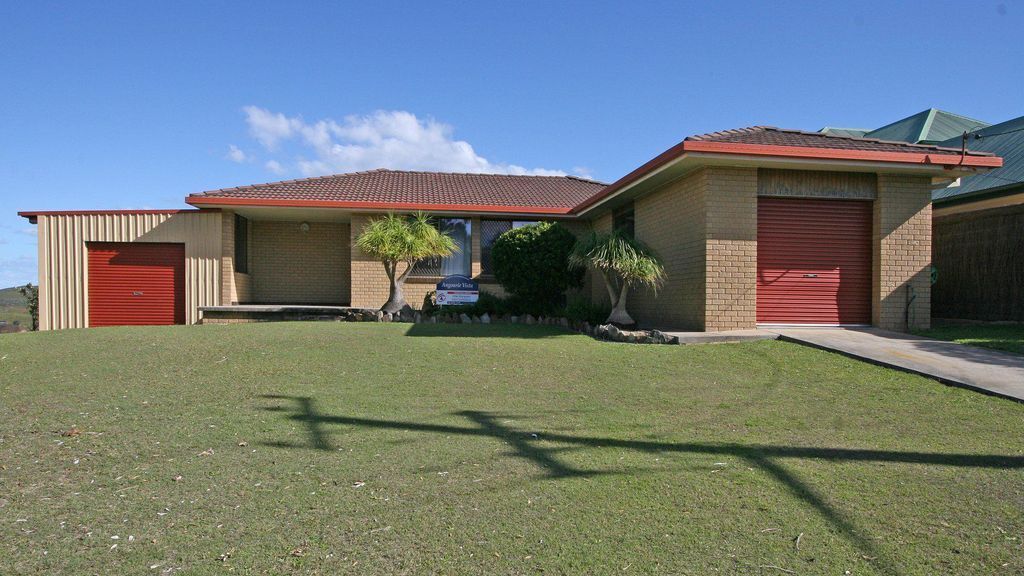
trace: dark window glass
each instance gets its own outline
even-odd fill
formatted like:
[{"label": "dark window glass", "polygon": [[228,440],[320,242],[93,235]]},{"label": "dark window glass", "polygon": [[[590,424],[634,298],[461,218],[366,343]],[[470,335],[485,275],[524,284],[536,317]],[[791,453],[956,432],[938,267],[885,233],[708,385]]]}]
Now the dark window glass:
[{"label": "dark window glass", "polygon": [[500,235],[509,230],[538,223],[534,221],[485,220],[484,220],[481,223],[480,243],[481,247],[481,273],[487,275],[492,275],[493,271],[492,248],[494,243]]},{"label": "dark window glass", "polygon": [[234,260],[235,272],[248,274],[248,219],[235,214],[234,241]]},{"label": "dark window glass", "polygon": [[467,219],[441,219],[436,222],[438,229],[451,237],[456,245],[457,251],[447,258],[436,258],[419,261],[415,266],[412,275],[424,277],[459,275],[470,276],[472,252],[471,243],[471,222]]},{"label": "dark window glass", "polygon": [[613,215],[613,229],[617,231],[629,238],[634,238],[635,234],[635,214],[633,204],[628,205],[628,206],[618,210]]},{"label": "dark window glass", "polygon": [[506,220],[481,220],[480,240],[481,244],[481,268],[482,274],[493,275],[492,247],[494,243],[501,234],[513,228],[513,222]]}]

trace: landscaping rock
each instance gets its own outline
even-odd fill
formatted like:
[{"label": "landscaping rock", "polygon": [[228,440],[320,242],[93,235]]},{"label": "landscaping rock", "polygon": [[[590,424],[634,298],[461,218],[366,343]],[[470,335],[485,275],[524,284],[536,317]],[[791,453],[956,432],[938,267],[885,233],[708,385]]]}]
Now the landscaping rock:
[{"label": "landscaping rock", "polygon": [[381,310],[377,310],[375,314],[375,321],[379,322],[383,322],[384,320],[384,314]]},{"label": "landscaping rock", "polygon": [[661,331],[657,330],[651,331],[651,335],[655,343],[664,344],[678,344],[679,342],[678,336],[672,336]]}]

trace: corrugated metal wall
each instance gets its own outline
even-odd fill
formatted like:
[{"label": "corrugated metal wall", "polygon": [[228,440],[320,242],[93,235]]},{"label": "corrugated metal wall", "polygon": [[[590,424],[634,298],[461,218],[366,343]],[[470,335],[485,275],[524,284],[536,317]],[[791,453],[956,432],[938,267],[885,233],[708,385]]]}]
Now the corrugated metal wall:
[{"label": "corrugated metal wall", "polygon": [[179,242],[185,244],[185,290],[186,324],[199,321],[198,307],[220,304],[221,214],[217,212],[182,212],[158,214],[146,213],[76,214],[38,215],[39,259],[39,310],[41,330],[88,327],[87,290],[87,257],[86,242]]}]

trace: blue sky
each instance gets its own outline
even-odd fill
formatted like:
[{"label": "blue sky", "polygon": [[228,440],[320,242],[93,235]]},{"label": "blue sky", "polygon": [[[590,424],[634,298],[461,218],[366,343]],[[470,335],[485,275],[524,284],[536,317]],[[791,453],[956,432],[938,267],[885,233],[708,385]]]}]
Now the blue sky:
[{"label": "blue sky", "polygon": [[815,130],[825,125],[876,127],[932,106],[995,122],[1024,114],[1023,2],[818,2],[704,3],[500,2],[406,3],[200,2],[4,2],[0,12],[0,287],[36,280],[34,227],[14,215],[18,209],[181,208],[186,194],[226,186],[377,167],[580,174],[611,182],[689,134],[759,124]]}]

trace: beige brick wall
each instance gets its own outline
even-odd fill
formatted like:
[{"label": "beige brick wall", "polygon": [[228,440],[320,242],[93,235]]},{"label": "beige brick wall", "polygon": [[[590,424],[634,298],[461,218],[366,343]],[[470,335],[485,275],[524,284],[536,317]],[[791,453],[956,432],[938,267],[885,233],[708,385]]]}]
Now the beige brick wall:
[{"label": "beige brick wall", "polygon": [[344,223],[310,222],[308,232],[301,231],[300,222],[250,221],[250,268],[252,301],[259,303],[344,304],[350,301],[349,236],[349,225]]},{"label": "beige brick wall", "polygon": [[706,262],[707,275],[705,309],[705,331],[715,331],[754,328],[756,324],[757,197],[758,178],[756,168],[722,167],[708,167],[706,178],[705,207],[707,231]]},{"label": "beige brick wall", "polygon": [[[873,270],[872,323],[879,327],[892,330],[924,329],[930,327],[931,214],[931,195],[929,178],[924,177],[879,174],[878,179],[878,197],[874,203],[873,242]],[[907,324],[908,285],[916,296],[910,308],[910,325]]]},{"label": "beige brick wall", "polygon": [[[705,224],[705,196],[708,171],[699,170],[667,184],[660,189],[637,200],[634,205],[636,238],[653,249],[663,261],[666,269],[666,278],[663,286],[656,294],[649,289],[634,289],[627,301],[627,308],[640,325],[702,329],[705,322],[705,279],[706,275]],[[607,301],[606,291],[598,278],[598,288],[603,301]]]}]

